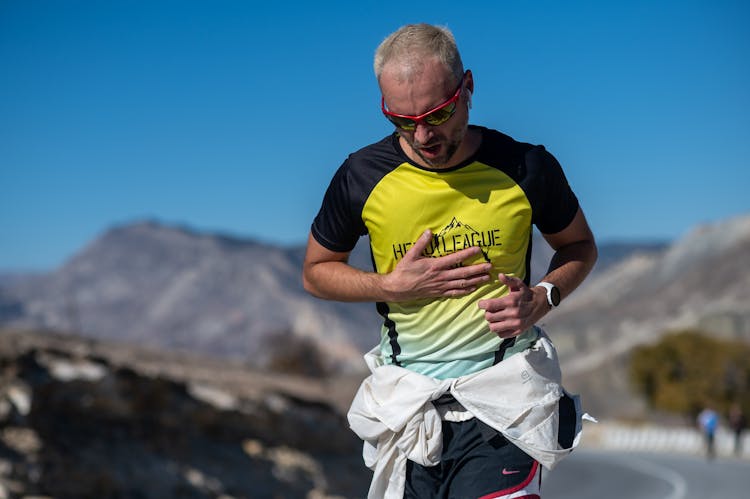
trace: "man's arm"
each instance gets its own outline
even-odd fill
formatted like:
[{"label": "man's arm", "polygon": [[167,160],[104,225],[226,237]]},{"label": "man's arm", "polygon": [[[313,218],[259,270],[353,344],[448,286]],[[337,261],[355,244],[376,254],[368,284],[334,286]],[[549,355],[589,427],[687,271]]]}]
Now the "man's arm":
[{"label": "man's arm", "polygon": [[489,281],[491,264],[484,263],[459,267],[460,262],[480,254],[481,249],[477,247],[469,248],[438,258],[424,257],[423,252],[431,240],[432,232],[425,231],[399,262],[391,273],[381,274],[360,270],[348,264],[349,252],[334,252],[324,247],[310,233],[303,268],[303,285],[308,292],[320,298],[342,301],[396,302],[426,298],[463,296],[473,291],[480,285]]},{"label": "man's arm", "polygon": [[[563,230],[554,234],[543,234],[545,239],[555,251],[547,273],[543,280],[551,283],[558,287],[562,299],[571,294],[582,282],[594,266],[597,258],[597,250],[593,234],[580,207],[572,222]],[[504,338],[516,336],[540,320],[550,309],[546,297],[546,289],[536,286],[529,288],[521,279],[500,274],[499,279],[509,287],[509,293],[501,298],[482,300],[478,303],[479,308],[483,309],[492,331]]]}]

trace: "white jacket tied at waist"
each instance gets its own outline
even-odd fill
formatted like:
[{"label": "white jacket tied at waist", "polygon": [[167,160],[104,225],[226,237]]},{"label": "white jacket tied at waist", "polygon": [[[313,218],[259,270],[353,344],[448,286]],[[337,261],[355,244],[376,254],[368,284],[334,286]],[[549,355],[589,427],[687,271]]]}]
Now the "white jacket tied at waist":
[{"label": "white jacket tied at waist", "polygon": [[442,451],[442,420],[432,402],[448,392],[475,417],[502,433],[506,438],[550,470],[579,443],[581,428],[581,411],[578,397],[573,395],[577,416],[575,439],[571,448],[561,448],[558,442],[558,401],[563,394],[560,369],[555,349],[546,334],[542,334],[532,347],[509,357],[488,369],[458,378],[439,380],[393,365],[385,365],[377,348],[367,353],[364,358],[372,373],[360,386],[348,414],[348,421],[353,431],[364,440],[363,459],[374,472],[368,499],[402,499],[404,489],[407,458],[426,467],[439,464]]}]

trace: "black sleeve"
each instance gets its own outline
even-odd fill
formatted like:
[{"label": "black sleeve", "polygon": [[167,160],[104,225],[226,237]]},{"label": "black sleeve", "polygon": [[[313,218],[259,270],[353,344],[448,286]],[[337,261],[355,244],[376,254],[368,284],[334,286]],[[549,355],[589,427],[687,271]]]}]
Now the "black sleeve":
[{"label": "black sleeve", "polygon": [[352,188],[352,181],[347,160],[337,171],[329,184],[320,209],[312,224],[311,232],[316,241],[329,250],[339,252],[347,252],[352,250],[355,246],[359,237],[367,232],[361,217],[361,211],[357,210],[358,202],[352,198],[352,192],[357,190]]},{"label": "black sleeve", "polygon": [[565,229],[573,220],[579,208],[579,203],[566,178],[561,166],[554,156],[547,151],[543,146],[538,146],[529,150],[526,154],[526,166],[536,174],[531,176],[539,183],[534,191],[538,197],[535,201],[533,222],[542,233],[553,234]]}]

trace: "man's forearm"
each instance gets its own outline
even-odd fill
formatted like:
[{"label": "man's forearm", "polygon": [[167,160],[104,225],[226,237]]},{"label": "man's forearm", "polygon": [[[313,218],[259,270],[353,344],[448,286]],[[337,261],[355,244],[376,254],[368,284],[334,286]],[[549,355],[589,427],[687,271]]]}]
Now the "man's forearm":
[{"label": "man's forearm", "polygon": [[424,256],[423,251],[432,239],[432,233],[426,230],[390,272],[383,274],[364,271],[348,265],[349,253],[331,251],[320,245],[311,235],[308,240],[308,247],[303,268],[303,283],[306,290],[317,297],[341,301],[400,302],[428,298],[441,298],[465,296],[490,280],[491,264],[484,262],[464,266],[459,264],[468,259],[474,258],[482,251],[477,247],[466,248],[451,254],[435,258]]},{"label": "man's forearm", "polygon": [[367,272],[356,268],[343,261],[329,261],[306,265],[303,275],[303,283],[305,290],[317,297],[330,300],[349,302],[372,302],[383,301],[387,299],[381,285],[382,276],[372,272]]},{"label": "man's forearm", "polygon": [[598,252],[595,244],[593,240],[586,240],[567,245],[559,249],[554,255],[551,260],[547,275],[545,276],[544,280],[554,283],[560,291],[562,299],[571,294],[583,281],[590,272],[596,261]]}]

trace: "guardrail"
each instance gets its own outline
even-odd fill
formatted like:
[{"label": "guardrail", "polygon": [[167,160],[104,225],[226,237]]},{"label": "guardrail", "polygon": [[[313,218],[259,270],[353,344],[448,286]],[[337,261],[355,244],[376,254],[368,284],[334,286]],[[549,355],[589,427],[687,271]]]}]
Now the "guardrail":
[{"label": "guardrail", "polygon": [[[702,434],[697,428],[646,424],[631,424],[602,421],[596,424],[590,423],[585,423],[581,447],[628,451],[663,452],[702,455],[706,455],[706,445]],[[715,447],[716,455],[720,457],[735,457],[750,460],[750,431],[744,432],[740,440],[740,448],[738,453],[735,452],[735,440],[733,432],[725,428],[720,427],[717,431],[715,438]]]}]

